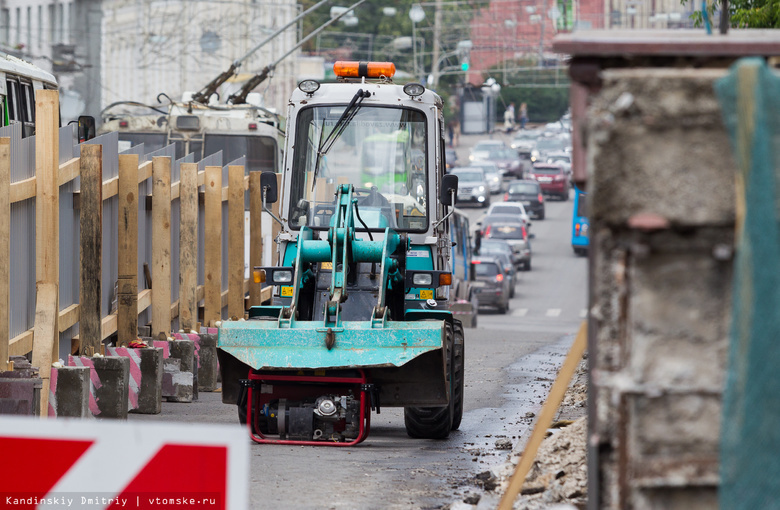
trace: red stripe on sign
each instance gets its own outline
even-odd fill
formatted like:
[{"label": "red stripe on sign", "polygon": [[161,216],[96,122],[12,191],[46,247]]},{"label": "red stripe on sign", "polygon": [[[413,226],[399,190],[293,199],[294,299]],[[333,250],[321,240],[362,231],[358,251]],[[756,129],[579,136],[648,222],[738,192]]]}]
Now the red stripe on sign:
[{"label": "red stripe on sign", "polygon": [[[46,495],[94,442],[90,440],[83,441],[71,440],[37,439],[13,437],[0,437],[0,450],[8,463],[0,479],[0,492],[5,497],[12,494],[19,494],[28,498],[42,497]],[[36,508],[36,504],[18,506],[14,508]]]},{"label": "red stripe on sign", "polygon": [[121,500],[126,499],[132,508],[143,509],[157,509],[164,504],[166,508],[197,508],[221,510],[226,509],[227,484],[227,446],[199,446],[167,444],[163,446],[130,483],[109,509],[122,509]]}]

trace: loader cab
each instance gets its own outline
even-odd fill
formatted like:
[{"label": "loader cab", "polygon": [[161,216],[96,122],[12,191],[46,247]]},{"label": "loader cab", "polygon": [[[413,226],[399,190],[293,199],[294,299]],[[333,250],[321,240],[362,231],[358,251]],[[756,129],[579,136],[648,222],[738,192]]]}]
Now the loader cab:
[{"label": "loader cab", "polygon": [[292,95],[288,116],[288,131],[281,210],[286,229],[293,237],[302,226],[325,232],[334,222],[335,191],[340,184],[352,184],[355,188],[360,221],[356,226],[358,232],[382,233],[386,227],[407,233],[412,241],[423,241],[433,233],[433,226],[440,213],[436,197],[440,174],[436,166],[445,164],[437,156],[441,137],[437,136],[441,111],[441,99],[431,91],[406,89],[392,83],[386,74],[374,80],[360,80],[341,77],[339,82],[310,87],[303,84]]}]

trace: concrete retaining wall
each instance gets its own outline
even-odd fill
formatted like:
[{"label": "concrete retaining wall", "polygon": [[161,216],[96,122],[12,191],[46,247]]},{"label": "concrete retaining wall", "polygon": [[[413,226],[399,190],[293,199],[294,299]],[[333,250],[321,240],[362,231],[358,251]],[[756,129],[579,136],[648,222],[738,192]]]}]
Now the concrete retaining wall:
[{"label": "concrete retaining wall", "polygon": [[709,509],[717,507],[718,457],[722,387],[725,373],[730,315],[734,214],[734,164],[712,82],[725,74],[725,70],[649,69],[603,70],[601,91],[592,97],[586,130],[591,238],[591,405],[590,437],[598,440],[598,502],[589,502],[589,508],[618,509]]}]

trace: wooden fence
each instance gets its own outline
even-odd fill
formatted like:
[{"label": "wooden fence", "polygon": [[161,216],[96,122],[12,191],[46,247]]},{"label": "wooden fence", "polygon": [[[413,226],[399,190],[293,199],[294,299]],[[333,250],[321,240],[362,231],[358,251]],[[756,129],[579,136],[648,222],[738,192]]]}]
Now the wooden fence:
[{"label": "wooden fence", "polygon": [[[35,176],[11,183],[11,139],[0,136],[0,371],[7,369],[8,356],[32,353],[33,365],[38,366],[45,385],[42,395],[47,395],[51,362],[60,356],[60,334],[76,326],[79,332],[71,338],[70,352],[85,355],[99,353],[102,342],[116,334],[116,344],[122,346],[136,338],[139,315],[150,309],[152,335],[169,334],[176,318],[180,329],[187,331],[229,317],[243,317],[247,307],[270,299],[270,287],[262,288],[245,277],[245,201],[248,192],[250,207],[249,264],[263,264],[263,236],[259,172],[246,175],[244,165],[229,165],[227,182],[223,182],[223,166],[199,166],[197,162],[178,162],[180,180],[172,183],[172,157],[160,155],[142,163],[138,154],[118,154],[118,176],[103,179],[104,147],[86,142],[78,146],[79,156],[61,162],[58,126],[58,92],[39,89],[36,94]],[[34,200],[35,232],[35,306],[33,327],[10,338],[11,250],[11,204]],[[108,227],[103,205],[114,196],[117,200],[116,224],[118,245],[115,249],[118,270],[115,284],[116,312],[102,314],[104,247],[103,229]],[[78,237],[73,254],[60,254],[60,188],[78,179],[79,189],[73,192],[74,209],[78,209]],[[59,300],[61,256],[78,257],[78,300],[61,309]],[[148,274],[139,274],[139,207],[143,208],[151,203],[151,261]],[[178,260],[172,260],[172,203],[178,199]],[[179,267],[178,296],[172,295],[172,264]],[[198,222],[205,236],[201,241],[203,260],[198,258]],[[140,185],[151,178],[152,195],[148,198]],[[228,287],[223,291],[222,273],[227,265]],[[197,285],[199,266],[205,269],[203,284]],[[223,246],[227,244],[227,255],[223,261]]]}]

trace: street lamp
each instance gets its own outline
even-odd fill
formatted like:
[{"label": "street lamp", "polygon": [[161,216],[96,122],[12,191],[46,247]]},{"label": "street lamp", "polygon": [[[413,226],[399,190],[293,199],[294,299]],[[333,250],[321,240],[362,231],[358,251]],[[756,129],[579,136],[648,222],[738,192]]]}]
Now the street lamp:
[{"label": "street lamp", "polygon": [[418,72],[417,57],[416,25],[418,23],[425,19],[425,12],[420,4],[413,4],[409,11],[409,17],[413,25],[413,34],[412,38],[413,48],[413,64],[415,77],[419,76]]},{"label": "street lamp", "polygon": [[500,94],[501,86],[494,78],[490,77],[482,84],[481,88],[486,104],[487,115],[486,116],[486,130],[492,138],[493,129],[495,124],[496,102],[496,98]]}]

